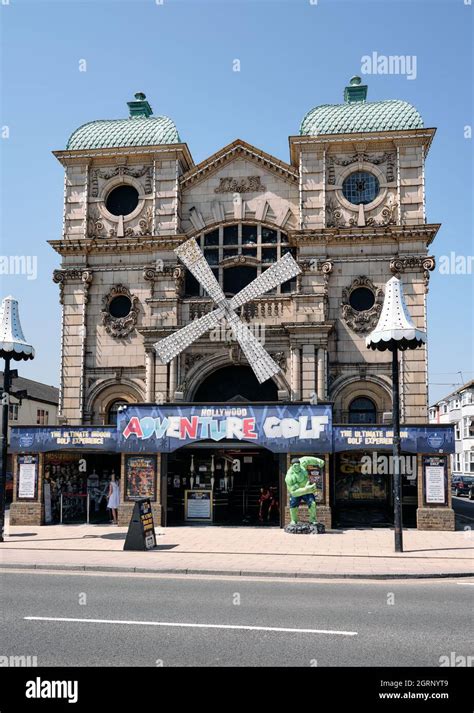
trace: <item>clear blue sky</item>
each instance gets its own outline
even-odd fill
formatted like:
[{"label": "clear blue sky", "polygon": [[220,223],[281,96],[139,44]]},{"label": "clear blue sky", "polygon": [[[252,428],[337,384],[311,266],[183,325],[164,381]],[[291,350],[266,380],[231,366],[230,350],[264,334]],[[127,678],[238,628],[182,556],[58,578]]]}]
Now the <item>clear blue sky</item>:
[{"label": "clear blue sky", "polygon": [[[297,134],[302,116],[316,104],[341,102],[344,87],[350,77],[361,72],[361,57],[372,54],[416,56],[416,79],[395,75],[364,76],[369,86],[368,100],[402,98],[417,106],[427,126],[438,128],[426,166],[427,220],[443,224],[432,251],[438,257],[451,251],[462,256],[473,255],[472,139],[464,139],[464,127],[472,124],[472,49],[473,7],[462,0],[373,0],[368,2],[329,0],[256,0],[220,1],[138,0],[43,1],[1,0],[0,11],[2,30],[2,101],[0,125],[9,127],[9,138],[2,138],[1,255],[37,255],[39,272],[36,281],[21,275],[1,276],[1,296],[11,293],[19,300],[24,331],[37,349],[37,359],[22,368],[22,375],[52,384],[59,383],[59,318],[58,287],[51,282],[52,270],[59,266],[59,258],[45,241],[61,237],[63,170],[50,151],[65,148],[69,134],[82,123],[96,119],[127,117],[127,103],[136,91],[145,91],[155,113],[172,116],[196,163],[238,137],[288,161],[288,136]],[[473,378],[473,275],[441,275],[438,271],[431,276],[429,298],[429,356],[431,400],[441,397],[461,378]],[[234,59],[240,59],[241,72],[231,71]],[[86,60],[87,72],[79,72],[79,60]]]}]

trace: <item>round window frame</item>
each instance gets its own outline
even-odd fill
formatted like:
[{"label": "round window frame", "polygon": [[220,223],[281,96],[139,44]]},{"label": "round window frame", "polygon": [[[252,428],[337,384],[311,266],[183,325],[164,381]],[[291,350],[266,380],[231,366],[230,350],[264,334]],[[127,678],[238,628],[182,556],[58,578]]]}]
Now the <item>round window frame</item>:
[{"label": "round window frame", "polygon": [[[126,294],[116,294],[109,299],[107,308],[109,313],[110,317],[115,320],[127,319],[132,311],[133,309],[133,298]],[[124,299],[128,300],[129,304],[129,310],[126,315],[121,316],[117,316],[111,313],[111,309],[112,303],[119,299]]]},{"label": "round window frame", "polygon": [[[350,292],[348,296],[348,304],[356,313],[361,314],[365,312],[369,312],[373,308],[376,303],[376,293],[369,287],[365,285],[358,285],[353,288]],[[372,305],[366,309],[360,310],[353,306],[351,302],[351,296],[358,290],[366,290],[372,294],[373,300]]]},{"label": "round window frame", "polygon": [[[97,202],[100,212],[105,219],[118,225],[120,218],[123,218],[123,223],[128,222],[138,217],[144,208],[145,202],[145,196],[142,185],[137,180],[132,177],[126,176],[118,176],[106,182],[101,191],[99,198]],[[106,206],[107,198],[114,189],[123,185],[128,185],[136,189],[138,194],[138,201],[137,205],[133,211],[127,215],[119,216],[110,213]]]},{"label": "round window frame", "polygon": [[359,162],[361,163],[351,164],[345,167],[338,177],[338,181],[335,190],[338,201],[340,205],[354,213],[358,213],[360,204],[356,204],[352,203],[346,199],[343,193],[343,184],[346,178],[354,173],[361,172],[365,172],[371,174],[376,177],[379,183],[379,192],[375,199],[369,203],[363,205],[364,212],[369,212],[383,203],[386,199],[388,191],[388,185],[384,174],[376,165],[366,162]]}]

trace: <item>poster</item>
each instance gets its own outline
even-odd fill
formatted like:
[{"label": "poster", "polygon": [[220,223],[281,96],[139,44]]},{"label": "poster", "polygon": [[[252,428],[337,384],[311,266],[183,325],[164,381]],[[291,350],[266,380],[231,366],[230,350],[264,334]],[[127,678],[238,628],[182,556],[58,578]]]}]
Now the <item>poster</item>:
[{"label": "poster", "polygon": [[212,521],[212,491],[186,491],[185,496],[185,520],[204,521]]},{"label": "poster", "polygon": [[20,456],[18,462],[18,499],[36,499],[37,474],[37,458],[34,456]]},{"label": "poster", "polygon": [[155,486],[156,480],[156,460],[154,456],[129,456],[126,461],[126,473],[125,496],[125,500],[134,500],[142,498],[148,498],[152,500],[156,500]]},{"label": "poster", "polygon": [[444,458],[438,457],[424,457],[424,464],[425,490],[425,498],[426,504],[446,504],[447,488],[446,462]]}]

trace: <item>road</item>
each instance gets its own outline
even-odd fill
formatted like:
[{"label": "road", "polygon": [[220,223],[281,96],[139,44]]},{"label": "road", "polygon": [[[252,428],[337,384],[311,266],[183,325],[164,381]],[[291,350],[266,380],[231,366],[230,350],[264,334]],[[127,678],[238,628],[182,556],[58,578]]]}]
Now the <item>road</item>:
[{"label": "road", "polygon": [[322,666],[439,666],[441,656],[474,654],[470,621],[474,591],[474,580],[359,581],[355,580],[291,581],[233,578],[207,578],[71,573],[21,572],[5,570],[1,572],[2,656],[37,656],[37,666],[116,666],[129,665],[152,666]]}]

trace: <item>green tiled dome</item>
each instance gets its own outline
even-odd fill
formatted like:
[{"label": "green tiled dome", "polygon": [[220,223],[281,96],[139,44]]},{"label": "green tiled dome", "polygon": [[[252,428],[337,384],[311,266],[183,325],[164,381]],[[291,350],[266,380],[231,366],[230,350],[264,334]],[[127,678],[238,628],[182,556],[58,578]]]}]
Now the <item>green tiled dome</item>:
[{"label": "green tiled dome", "polygon": [[98,120],[84,124],[73,132],[67,143],[67,150],[95,149],[102,148],[137,146],[180,143],[180,139],[177,129],[172,120],[165,116],[152,116],[152,110],[144,94],[138,92],[135,96],[135,101],[127,102],[130,109],[130,117],[126,119],[110,120]]},{"label": "green tiled dome", "polygon": [[300,135],[314,136],[324,134],[334,134],[415,129],[423,128],[423,120],[416,108],[403,100],[390,100],[371,102],[366,102],[367,87],[360,84],[360,77],[352,77],[350,85],[345,90],[345,103],[337,105],[323,105],[315,107],[306,114],[300,126]]}]

